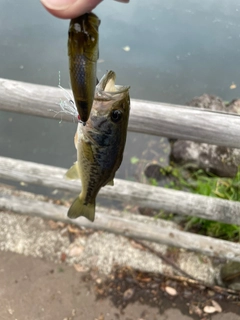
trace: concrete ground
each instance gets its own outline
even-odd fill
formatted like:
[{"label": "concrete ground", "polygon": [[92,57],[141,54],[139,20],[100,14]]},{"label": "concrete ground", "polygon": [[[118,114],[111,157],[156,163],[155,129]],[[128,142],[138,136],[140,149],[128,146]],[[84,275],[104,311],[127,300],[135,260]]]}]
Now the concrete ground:
[{"label": "concrete ground", "polygon": [[[73,267],[65,265],[61,265],[38,258],[24,256],[19,254],[8,252],[0,252],[0,320],[66,320],[120,320],[176,320],[205,319],[210,318],[205,316],[189,315],[187,303],[177,299],[171,299],[166,296],[162,296],[161,301],[161,307],[149,305],[139,301],[128,304],[125,308],[116,307],[110,297],[102,299],[96,299],[96,283],[102,282],[98,276],[94,281],[94,276],[90,277],[88,273],[77,272]],[[223,312],[212,315],[211,320],[240,320],[240,307],[236,305],[224,302],[222,300]]]},{"label": "concrete ground", "polygon": [[[42,219],[38,217],[20,215],[4,210],[0,214],[0,320],[155,320],[185,320],[189,319],[214,320],[240,320],[240,297],[231,295],[224,291],[212,289],[201,285],[194,285],[182,279],[173,279],[176,273],[168,263],[164,263],[160,258],[142,247],[136,242],[127,238],[104,232],[77,228],[72,225]],[[165,256],[174,260],[181,269],[198,279],[208,283],[214,285],[219,273],[219,267],[214,265],[209,258],[180,250],[180,251],[151,243],[147,244]],[[35,195],[25,194],[28,199]]]}]

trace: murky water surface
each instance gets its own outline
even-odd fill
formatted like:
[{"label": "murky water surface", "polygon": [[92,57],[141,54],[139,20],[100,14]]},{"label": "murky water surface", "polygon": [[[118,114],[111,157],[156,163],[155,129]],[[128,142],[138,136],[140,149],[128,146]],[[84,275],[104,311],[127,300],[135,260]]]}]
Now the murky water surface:
[{"label": "murky water surface", "polygon": [[[130,85],[132,98],[182,104],[203,93],[216,94],[228,101],[239,96],[240,80],[239,64],[240,50],[240,1],[216,0],[156,0],[142,1],[132,0],[126,5],[109,0],[105,0],[95,11],[101,19],[100,36],[100,62],[98,66],[98,77],[102,76],[107,69],[113,69],[117,74],[117,84]],[[69,88],[67,41],[68,21],[55,18],[46,12],[38,0],[0,0],[0,77],[39,84],[58,86],[58,72],[61,71],[61,85]],[[13,114],[0,111],[0,155],[15,158],[69,168],[76,158],[76,154],[73,144],[73,138],[77,124],[66,123],[24,115]],[[123,164],[117,174],[117,178],[133,178],[136,174],[135,166],[130,163],[131,156],[141,157],[150,142],[158,142],[161,138],[129,133]],[[229,89],[232,82],[238,87],[234,90]],[[131,49],[128,51],[123,50],[127,45]]]}]

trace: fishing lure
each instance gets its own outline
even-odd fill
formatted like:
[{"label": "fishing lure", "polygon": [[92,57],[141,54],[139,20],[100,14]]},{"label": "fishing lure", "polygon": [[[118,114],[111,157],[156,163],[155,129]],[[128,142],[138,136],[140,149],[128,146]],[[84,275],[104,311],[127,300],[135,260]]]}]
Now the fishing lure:
[{"label": "fishing lure", "polygon": [[70,22],[68,37],[68,44],[69,66],[71,85],[75,102],[81,121],[85,124],[89,117],[93,102],[96,84],[97,61],[99,56],[98,39],[98,28],[100,24],[99,18],[94,13],[88,13],[73,19]]}]

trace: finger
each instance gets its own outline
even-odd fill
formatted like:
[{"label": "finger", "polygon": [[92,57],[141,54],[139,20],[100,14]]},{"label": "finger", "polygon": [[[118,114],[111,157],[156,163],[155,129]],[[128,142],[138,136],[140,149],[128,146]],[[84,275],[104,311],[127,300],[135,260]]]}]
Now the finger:
[{"label": "finger", "polygon": [[48,11],[55,16],[61,18],[65,19],[69,19],[74,18],[92,10],[103,0],[40,0],[41,2]]}]

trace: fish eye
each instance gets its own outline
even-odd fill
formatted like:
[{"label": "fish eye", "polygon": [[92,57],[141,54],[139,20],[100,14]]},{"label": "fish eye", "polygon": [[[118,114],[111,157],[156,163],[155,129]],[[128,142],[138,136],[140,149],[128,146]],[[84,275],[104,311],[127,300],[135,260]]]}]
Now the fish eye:
[{"label": "fish eye", "polygon": [[111,114],[111,120],[116,123],[120,121],[122,117],[122,112],[119,110],[113,110]]}]

